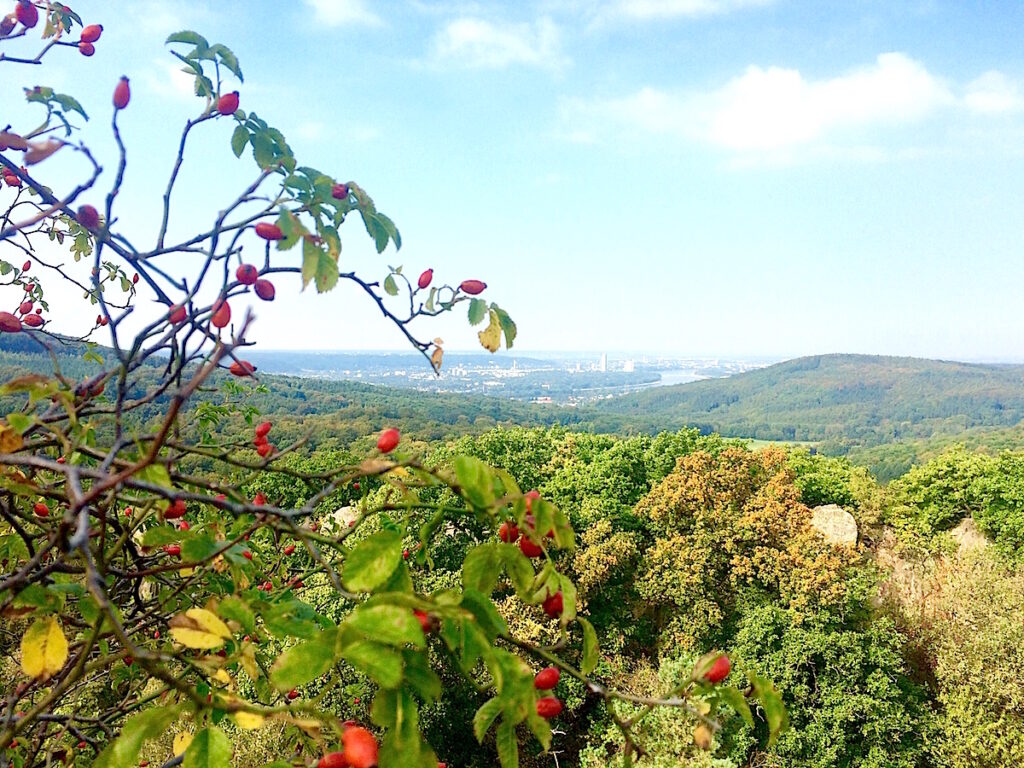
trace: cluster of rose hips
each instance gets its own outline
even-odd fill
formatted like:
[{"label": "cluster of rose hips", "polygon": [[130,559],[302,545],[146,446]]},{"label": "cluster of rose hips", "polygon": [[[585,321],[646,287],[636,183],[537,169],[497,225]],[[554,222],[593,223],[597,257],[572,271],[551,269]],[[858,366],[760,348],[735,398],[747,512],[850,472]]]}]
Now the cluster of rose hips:
[{"label": "cluster of rose hips", "polygon": [[95,47],[94,43],[98,41],[103,31],[103,26],[98,24],[93,24],[83,28],[77,47],[80,53],[84,56],[92,56],[95,52]]},{"label": "cluster of rose hips", "polygon": [[[3,169],[3,180],[8,187],[21,187],[22,182],[20,177],[11,170],[5,166]],[[22,172],[25,173],[26,169],[22,167]]]},{"label": "cluster of rose hips", "polygon": [[[261,458],[266,458],[272,455],[276,450],[274,446],[269,443],[267,435],[272,428],[271,422],[267,421],[260,424],[255,428],[254,433],[253,445]],[[257,495],[262,497],[262,494]]]},{"label": "cluster of rose hips", "polygon": [[[462,281],[459,287],[461,291],[469,295],[478,295],[486,289],[487,284],[479,280],[471,279]],[[429,287],[433,279],[433,269],[426,269],[420,275],[417,281],[417,285],[420,290],[424,290]]]},{"label": "cluster of rose hips", "polygon": [[39,18],[38,10],[35,5],[27,0],[18,0],[13,13],[6,16],[0,21],[0,37],[4,37],[10,34],[18,22],[27,29],[35,27],[38,22]]}]

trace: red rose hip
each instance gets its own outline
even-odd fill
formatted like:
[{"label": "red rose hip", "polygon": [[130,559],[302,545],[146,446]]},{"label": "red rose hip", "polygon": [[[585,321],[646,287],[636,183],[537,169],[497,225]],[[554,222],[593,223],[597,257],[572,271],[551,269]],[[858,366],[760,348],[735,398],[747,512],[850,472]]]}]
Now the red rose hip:
[{"label": "red rose hip", "polygon": [[116,110],[120,110],[126,108],[130,100],[130,93],[129,78],[122,76],[114,90],[113,99],[113,104]]},{"label": "red rose hip", "polygon": [[558,683],[560,679],[560,671],[555,667],[547,667],[536,675],[534,681],[534,687],[539,690],[549,690],[554,688]]},{"label": "red rose hip", "polygon": [[400,433],[398,429],[394,428],[389,428],[381,432],[377,442],[377,449],[383,453],[389,453],[397,447],[400,441]]},{"label": "red rose hip", "polygon": [[254,285],[254,290],[256,294],[261,300],[268,301],[273,301],[276,294],[275,286],[269,280],[263,279],[258,279]]},{"label": "red rose hip", "polygon": [[716,658],[704,676],[705,681],[712,684],[717,684],[726,678],[731,670],[731,663],[727,655],[723,654]]},{"label": "red rose hip", "polygon": [[86,204],[80,207],[77,213],[77,219],[80,225],[87,229],[92,230],[96,229],[99,224],[99,215],[97,209],[91,205]]},{"label": "red rose hip", "polygon": [[552,618],[559,618],[563,611],[564,606],[563,601],[563,596],[561,590],[545,599],[542,605],[545,614]]},{"label": "red rose hip", "polygon": [[232,115],[239,109],[239,95],[238,91],[234,91],[223,95],[217,100],[217,111],[222,115]]},{"label": "red rose hip", "polygon": [[236,271],[236,278],[238,282],[244,285],[252,285],[257,282],[259,273],[257,268],[253,265],[249,264],[241,264]]},{"label": "red rose hip", "polygon": [[100,37],[103,30],[103,26],[99,24],[94,24],[84,27],[80,36],[80,41],[86,43],[95,43]]},{"label": "red rose hip", "polygon": [[255,225],[255,233],[261,238],[268,241],[277,240],[284,240],[284,233],[278,225],[267,222],[260,222]]},{"label": "red rose hip", "polygon": [[562,702],[556,697],[545,697],[538,700],[536,706],[536,710],[538,715],[543,718],[548,719],[555,717],[561,713],[563,708]]},{"label": "red rose hip", "polygon": [[418,287],[421,289],[426,289],[432,281],[433,275],[433,269],[427,269],[421,273],[418,279]]},{"label": "red rose hip", "polygon": [[483,292],[487,287],[484,282],[477,280],[465,280],[460,285],[460,289],[465,293],[471,295],[477,295]]}]

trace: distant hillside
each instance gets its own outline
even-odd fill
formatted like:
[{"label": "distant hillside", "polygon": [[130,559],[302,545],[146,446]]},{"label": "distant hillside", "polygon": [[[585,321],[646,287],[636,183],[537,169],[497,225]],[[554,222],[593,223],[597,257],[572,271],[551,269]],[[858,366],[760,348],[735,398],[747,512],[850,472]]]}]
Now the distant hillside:
[{"label": "distant hillside", "polygon": [[688,425],[729,436],[821,442],[826,450],[841,451],[853,445],[872,445],[913,438],[953,435],[975,427],[1011,427],[1024,421],[1024,366],[979,365],[908,358],[855,355],[824,355],[797,359],[727,378],[652,389],[603,402],[595,406],[598,411],[621,418],[626,423],[660,421],[667,428]]}]

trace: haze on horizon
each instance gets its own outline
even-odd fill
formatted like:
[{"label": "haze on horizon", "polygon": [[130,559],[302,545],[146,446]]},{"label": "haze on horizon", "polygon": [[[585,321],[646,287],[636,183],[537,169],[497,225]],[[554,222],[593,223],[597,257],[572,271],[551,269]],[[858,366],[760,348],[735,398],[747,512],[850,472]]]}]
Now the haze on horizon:
[{"label": "haze on horizon", "polygon": [[[86,20],[103,18],[107,30],[83,82],[77,60],[65,55],[46,68],[46,83],[76,95],[93,118],[82,133],[107,170],[99,187],[105,191],[116,162],[109,130],[110,91],[121,73],[132,77],[133,104],[119,122],[128,144],[129,170],[120,205],[121,221],[145,243],[153,240],[160,202],[151,180],[167,178],[183,120],[201,109],[162,43],[167,34],[188,27],[232,48],[243,64],[242,108],[255,111],[286,134],[300,161],[361,183],[402,230],[404,249],[377,257],[357,219],[343,227],[345,263],[383,279],[387,264],[403,264],[412,275],[433,266],[440,281],[480,277],[518,323],[522,350],[640,350],[674,355],[781,358],[832,352],[902,355],[971,361],[1024,361],[1024,48],[1024,5],[866,2],[827,8],[808,0],[536,0],[512,3],[328,0],[193,3],[141,0],[108,20],[110,4],[83,0],[76,5]],[[259,306],[255,335],[262,349],[405,349],[400,334],[372,321],[376,310],[353,289],[309,297],[280,279],[277,302]],[[183,232],[192,217],[206,221],[250,175],[251,160],[235,161],[228,148],[231,125],[205,125],[183,169],[171,231]],[[472,349],[476,337],[461,310],[422,333],[444,338],[450,351]],[[21,71],[0,84],[0,101],[22,111]]]}]

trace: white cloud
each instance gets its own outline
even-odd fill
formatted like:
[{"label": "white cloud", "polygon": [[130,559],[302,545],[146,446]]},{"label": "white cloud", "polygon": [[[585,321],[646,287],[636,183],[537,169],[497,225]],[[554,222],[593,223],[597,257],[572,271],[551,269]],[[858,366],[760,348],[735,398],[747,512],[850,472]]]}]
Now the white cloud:
[{"label": "white cloud", "polygon": [[549,68],[557,68],[568,62],[561,50],[561,36],[558,28],[552,20],[545,17],[533,24],[523,23],[496,23],[478,18],[466,17],[450,21],[434,37],[430,56],[435,63],[466,67],[495,69],[517,64]]},{"label": "white cloud", "polygon": [[313,9],[316,20],[324,26],[335,27],[349,25],[378,26],[382,25],[382,20],[367,7],[365,0],[305,0],[306,5]]},{"label": "white cloud", "polygon": [[[706,142],[736,152],[769,152],[811,145],[821,145],[850,130],[915,122],[957,101],[949,87],[918,62],[901,53],[885,53],[872,64],[832,78],[808,79],[796,69],[752,66],[717,90],[705,93],[682,94],[646,87],[625,98],[596,102],[572,102],[566,107],[570,120],[592,125],[603,120],[653,133]],[[588,130],[577,124],[574,130]]]},{"label": "white cloud", "polygon": [[1018,85],[1001,72],[993,70],[984,73],[967,85],[964,101],[970,111],[986,114],[995,114],[1016,111],[1020,110],[1024,104]]},{"label": "white cloud", "polygon": [[598,17],[602,19],[619,18],[631,18],[641,20],[650,20],[683,17],[696,17],[722,14],[746,8],[770,5],[775,0],[619,0],[601,8],[598,12]]}]

